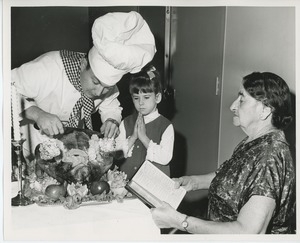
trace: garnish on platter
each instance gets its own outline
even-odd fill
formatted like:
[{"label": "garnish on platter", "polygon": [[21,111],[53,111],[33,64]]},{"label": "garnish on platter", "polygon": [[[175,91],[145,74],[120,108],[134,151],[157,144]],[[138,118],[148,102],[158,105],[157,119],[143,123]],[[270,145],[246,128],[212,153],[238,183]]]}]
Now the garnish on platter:
[{"label": "garnish on platter", "polygon": [[37,146],[35,152],[36,159],[34,167],[25,180],[25,195],[29,197],[41,206],[48,206],[61,205],[68,209],[75,209],[84,205],[95,205],[105,203],[110,203],[114,198],[120,203],[126,195],[130,197],[125,188],[127,175],[123,172],[118,171],[118,166],[111,170],[110,169],[113,163],[113,157],[115,149],[115,140],[105,138],[99,133],[93,131],[78,129],[69,129],[68,132],[55,138],[50,138]]},{"label": "garnish on platter", "polygon": [[[122,201],[124,197],[128,194],[128,192],[125,188],[125,186],[127,182],[127,176],[124,172],[120,171],[119,171],[117,166],[114,166],[116,167],[112,170],[108,170],[107,174],[106,174],[109,185],[110,183],[110,188],[117,201]],[[130,196],[130,195],[131,194],[127,195]]]}]

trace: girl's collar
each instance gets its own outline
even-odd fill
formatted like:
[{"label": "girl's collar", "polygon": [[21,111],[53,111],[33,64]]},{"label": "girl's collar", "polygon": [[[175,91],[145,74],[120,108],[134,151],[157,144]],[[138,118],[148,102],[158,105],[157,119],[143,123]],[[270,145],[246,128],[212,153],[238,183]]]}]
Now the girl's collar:
[{"label": "girl's collar", "polygon": [[156,119],[159,115],[158,111],[156,108],[154,111],[149,114],[145,116],[144,117],[144,122],[147,123],[148,123]]}]

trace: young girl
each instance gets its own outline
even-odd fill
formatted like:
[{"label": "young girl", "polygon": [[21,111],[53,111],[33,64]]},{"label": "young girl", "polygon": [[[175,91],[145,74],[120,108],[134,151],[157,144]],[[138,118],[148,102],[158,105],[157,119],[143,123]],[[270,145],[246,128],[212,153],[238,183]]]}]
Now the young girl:
[{"label": "young girl", "polygon": [[150,65],[145,67],[142,71],[135,75],[130,82],[129,89],[136,111],[131,115],[125,118],[120,125],[120,133],[117,139],[117,144],[121,144],[125,159],[116,163],[121,171],[124,171],[127,175],[128,180],[132,177],[146,159],[150,161],[166,174],[170,177],[170,170],[169,163],[173,155],[174,137],[174,130],[173,126],[169,120],[158,113],[157,106],[162,98],[162,88],[159,75],[154,66]]}]

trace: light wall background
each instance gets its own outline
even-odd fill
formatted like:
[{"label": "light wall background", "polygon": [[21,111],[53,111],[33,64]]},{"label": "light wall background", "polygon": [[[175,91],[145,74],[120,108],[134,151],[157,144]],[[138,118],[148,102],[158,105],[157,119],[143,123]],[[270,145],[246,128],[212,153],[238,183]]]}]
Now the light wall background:
[{"label": "light wall background", "polygon": [[232,126],[232,114],[229,108],[231,104],[236,97],[243,77],[248,74],[254,71],[266,71],[273,72],[285,79],[290,88],[292,93],[296,94],[295,65],[295,7],[227,7],[227,15],[225,27],[225,34],[222,99],[221,108],[219,150],[219,165],[231,156],[234,148],[245,135],[240,128]]}]

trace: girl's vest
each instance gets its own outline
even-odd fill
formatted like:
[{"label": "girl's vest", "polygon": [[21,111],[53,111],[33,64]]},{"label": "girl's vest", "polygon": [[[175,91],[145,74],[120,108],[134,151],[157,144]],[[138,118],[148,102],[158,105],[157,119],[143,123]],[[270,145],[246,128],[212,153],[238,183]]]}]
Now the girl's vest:
[{"label": "girl's vest", "polygon": [[[123,171],[127,174],[127,178],[130,180],[145,160],[147,152],[145,147],[139,139],[137,139],[134,145],[134,147],[132,152],[132,156],[127,158],[119,167],[121,171]],[[154,143],[159,144],[161,140],[163,134],[166,129],[171,123],[168,119],[160,115],[159,117],[152,121],[146,124],[146,133],[149,139],[153,141]],[[137,112],[124,119],[124,124],[126,132],[126,138],[132,135],[137,117]],[[167,175],[170,176],[170,169],[169,165],[160,165],[154,161],[150,161]]]}]

